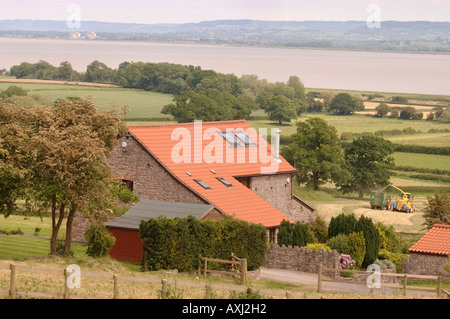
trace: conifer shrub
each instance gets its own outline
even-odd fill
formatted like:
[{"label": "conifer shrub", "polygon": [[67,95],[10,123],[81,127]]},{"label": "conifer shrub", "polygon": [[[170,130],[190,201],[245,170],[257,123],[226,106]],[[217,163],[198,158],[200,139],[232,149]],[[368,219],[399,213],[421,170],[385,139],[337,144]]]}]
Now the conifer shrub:
[{"label": "conifer shrub", "polygon": [[356,228],[357,220],[354,214],[345,214],[343,213],[339,215],[331,218],[328,228],[328,238],[331,238],[340,234],[348,235],[354,231],[356,230]]},{"label": "conifer shrub", "polygon": [[280,224],[279,230],[277,236],[277,242],[280,246],[284,245],[288,246],[292,245],[293,241],[293,229],[290,222],[286,220],[283,220]]},{"label": "conifer shrub", "polygon": [[296,246],[301,247],[305,246],[310,243],[314,243],[316,240],[313,234],[309,229],[308,225],[304,223],[300,222],[296,222],[294,225],[293,229],[292,240],[292,246]]},{"label": "conifer shrub", "polygon": [[373,263],[378,257],[378,253],[380,249],[380,244],[381,242],[380,235],[371,218],[368,218],[363,215],[362,214],[358,221],[356,226],[356,230],[363,233],[364,235],[366,247],[366,251],[362,265],[365,269],[369,265]]}]

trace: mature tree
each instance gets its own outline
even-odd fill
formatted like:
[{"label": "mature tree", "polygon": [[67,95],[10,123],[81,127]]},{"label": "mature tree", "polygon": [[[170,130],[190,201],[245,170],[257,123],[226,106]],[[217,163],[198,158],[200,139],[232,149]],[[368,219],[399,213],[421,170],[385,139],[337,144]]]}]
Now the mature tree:
[{"label": "mature tree", "polygon": [[417,112],[415,108],[413,107],[407,106],[409,107],[402,108],[401,112],[400,113],[400,118],[403,119],[407,119],[407,120],[411,119],[415,119],[417,116]]},{"label": "mature tree", "polygon": [[433,196],[427,196],[428,203],[425,209],[425,212],[423,216],[425,219],[424,225],[425,225],[427,229],[431,229],[434,224],[441,224],[450,225],[450,193],[441,192],[437,193]]},{"label": "mature tree", "polygon": [[335,96],[331,102],[330,109],[330,111],[340,115],[349,115],[353,113],[356,109],[357,107],[357,103],[356,101],[350,94],[346,93],[340,93]]},{"label": "mature tree", "polygon": [[15,76],[17,78],[24,78],[31,77],[31,76],[33,72],[33,64],[28,62],[23,62],[19,65],[15,65],[10,68],[10,74],[11,76]]},{"label": "mature tree", "polygon": [[371,135],[367,135],[358,138],[352,142],[350,146],[346,148],[345,153],[346,166],[352,176],[345,183],[341,183],[341,190],[345,192],[355,191],[359,192],[359,198],[363,197],[364,193],[370,192],[370,190],[376,187],[388,185],[390,176],[387,165],[393,163],[393,159],[390,155],[394,152],[394,146],[391,142],[380,137]]},{"label": "mature tree", "polygon": [[390,107],[385,103],[381,103],[375,108],[376,112],[376,116],[379,117],[383,117],[387,115],[390,111]]},{"label": "mature tree", "polygon": [[289,122],[293,119],[297,119],[297,111],[296,106],[293,101],[289,99],[283,95],[276,95],[265,99],[264,103],[264,107],[265,111],[269,116],[269,120],[277,121],[280,125],[283,122]]},{"label": "mature tree", "polygon": [[67,61],[63,61],[57,69],[57,79],[61,80],[70,81],[79,80],[80,78],[80,74],[74,70],[73,69],[71,64]]},{"label": "mature tree", "polygon": [[303,84],[298,76],[290,76],[287,82],[287,85],[292,88],[293,88],[294,92],[294,97],[297,99],[304,101],[306,100],[306,96],[305,89]]},{"label": "mature tree", "polygon": [[[20,196],[38,207],[50,208],[52,219],[51,253],[56,253],[56,241],[62,222],[66,218],[66,229],[65,252],[69,254],[71,245],[71,232],[73,219],[77,211],[87,216],[95,215],[97,220],[103,218],[105,214],[117,204],[117,184],[106,161],[109,152],[117,142],[117,136],[125,133],[125,127],[121,120],[119,112],[113,111],[97,112],[97,108],[90,100],[71,99],[67,100],[58,100],[53,108],[38,107],[30,108],[21,108],[3,103],[0,109],[1,134],[2,146],[6,146],[0,161],[0,175],[10,177],[1,187],[8,199],[2,201],[3,211],[14,209],[13,202]],[[13,130],[17,134],[11,134]]]},{"label": "mature tree", "polygon": [[161,113],[172,115],[177,122],[191,122],[195,120],[212,121],[218,121],[240,119],[248,118],[253,109],[257,107],[255,103],[250,98],[243,95],[236,97],[229,93],[225,92],[221,92],[215,89],[210,89],[200,92],[188,91],[174,96],[173,103],[164,106]]},{"label": "mature tree", "polygon": [[87,66],[87,70],[86,71],[84,80],[87,82],[106,83],[113,83],[115,74],[115,71],[109,67],[104,63],[100,62],[97,60],[95,60]]},{"label": "mature tree", "polygon": [[348,173],[344,166],[344,153],[335,127],[330,125],[324,120],[320,118],[308,118],[306,121],[297,123],[297,132],[293,134],[290,145],[283,150],[283,156],[293,164],[295,159],[295,166],[297,170],[297,181],[300,183],[306,183],[307,186],[311,186],[314,190],[318,190],[319,186],[328,182],[343,183],[349,178]]}]

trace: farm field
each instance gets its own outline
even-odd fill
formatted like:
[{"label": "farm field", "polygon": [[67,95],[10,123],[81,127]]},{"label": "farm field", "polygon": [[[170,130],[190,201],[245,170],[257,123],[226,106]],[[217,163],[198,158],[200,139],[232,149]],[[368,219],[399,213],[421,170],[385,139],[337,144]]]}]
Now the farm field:
[{"label": "farm field", "polygon": [[102,87],[78,85],[66,84],[21,83],[0,82],[0,90],[4,90],[13,85],[19,86],[28,91],[28,96],[37,93],[53,101],[60,98],[75,97],[83,98],[92,97],[92,101],[99,106],[99,110],[110,109],[117,106],[129,106],[128,118],[137,119],[148,119],[153,118],[170,120],[170,116],[159,113],[163,106],[172,102],[172,97],[171,95],[140,90],[109,87]]},{"label": "farm field", "polygon": [[395,162],[396,166],[406,166],[419,167],[431,169],[450,170],[450,156],[441,155],[425,154],[409,153],[395,152],[393,155]]}]

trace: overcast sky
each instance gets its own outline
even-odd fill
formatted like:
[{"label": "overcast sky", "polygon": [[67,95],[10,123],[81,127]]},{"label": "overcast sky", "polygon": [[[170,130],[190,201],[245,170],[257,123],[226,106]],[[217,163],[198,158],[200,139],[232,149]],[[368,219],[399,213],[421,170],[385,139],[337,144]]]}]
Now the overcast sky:
[{"label": "overcast sky", "polygon": [[196,22],[223,19],[293,20],[299,21],[308,20],[328,20],[341,21],[352,20],[367,21],[370,15],[376,13],[371,5],[376,4],[379,9],[380,20],[415,21],[419,20],[434,21],[450,21],[450,0],[146,0],[0,0],[0,19],[68,20],[74,14],[80,16],[82,21],[126,22],[131,23],[173,23]]}]

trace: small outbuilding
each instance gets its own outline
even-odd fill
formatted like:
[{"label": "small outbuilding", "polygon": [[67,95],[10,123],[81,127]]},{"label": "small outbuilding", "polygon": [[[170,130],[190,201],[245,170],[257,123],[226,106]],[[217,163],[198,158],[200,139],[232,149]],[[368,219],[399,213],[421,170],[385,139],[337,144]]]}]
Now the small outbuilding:
[{"label": "small outbuilding", "polygon": [[449,276],[449,273],[444,269],[444,265],[450,264],[450,225],[436,224],[412,246],[409,249],[409,258],[403,260],[403,272],[406,273],[424,275]]},{"label": "small outbuilding", "polygon": [[140,201],[123,215],[107,222],[105,225],[107,229],[116,239],[114,246],[110,250],[109,255],[116,260],[139,264],[141,262],[143,253],[143,245],[142,241],[139,237],[139,225],[142,220],[147,220],[161,216],[165,216],[169,218],[173,218],[177,217],[182,218],[193,216],[201,220],[215,207],[212,205],[175,202],[171,202],[148,200],[145,199]]}]

